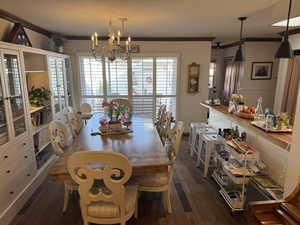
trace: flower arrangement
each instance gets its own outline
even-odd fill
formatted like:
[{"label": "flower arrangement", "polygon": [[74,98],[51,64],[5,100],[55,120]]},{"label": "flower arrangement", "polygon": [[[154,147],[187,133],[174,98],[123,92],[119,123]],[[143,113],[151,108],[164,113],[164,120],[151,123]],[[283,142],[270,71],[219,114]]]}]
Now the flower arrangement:
[{"label": "flower arrangement", "polygon": [[120,131],[122,127],[122,125],[127,127],[129,131],[128,126],[130,126],[131,122],[126,120],[125,113],[126,109],[126,105],[117,103],[107,102],[106,101],[102,103],[102,106],[108,118],[104,118],[99,121],[100,125],[100,132],[105,133],[109,130],[116,131]]},{"label": "flower arrangement", "polygon": [[110,123],[120,122],[125,120],[125,115],[126,105],[122,104],[115,103],[109,102],[104,101],[102,104],[103,109],[104,107],[104,112],[108,115],[110,119]]}]

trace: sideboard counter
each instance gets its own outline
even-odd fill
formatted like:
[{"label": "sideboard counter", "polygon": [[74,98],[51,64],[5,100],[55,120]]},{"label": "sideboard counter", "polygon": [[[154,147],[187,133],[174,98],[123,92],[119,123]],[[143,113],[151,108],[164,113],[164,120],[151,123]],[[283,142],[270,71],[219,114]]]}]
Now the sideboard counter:
[{"label": "sideboard counter", "polygon": [[252,125],[251,124],[251,120],[244,119],[237,116],[233,114],[228,113],[228,107],[223,105],[217,105],[215,106],[209,105],[205,103],[200,103],[201,106],[213,111],[221,114],[226,118],[231,121],[240,125],[257,133],[264,136],[276,144],[289,151],[289,146],[291,145],[292,139],[292,133],[276,133],[266,132],[259,128]]}]

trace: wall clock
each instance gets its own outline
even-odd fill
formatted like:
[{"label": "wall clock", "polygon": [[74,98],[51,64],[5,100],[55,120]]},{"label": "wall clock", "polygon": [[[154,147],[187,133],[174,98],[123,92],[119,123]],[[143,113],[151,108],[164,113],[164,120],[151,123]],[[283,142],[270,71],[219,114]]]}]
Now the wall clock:
[{"label": "wall clock", "polygon": [[188,65],[188,93],[194,94],[199,92],[199,83],[200,69],[200,65],[195,63],[191,63],[193,64]]}]

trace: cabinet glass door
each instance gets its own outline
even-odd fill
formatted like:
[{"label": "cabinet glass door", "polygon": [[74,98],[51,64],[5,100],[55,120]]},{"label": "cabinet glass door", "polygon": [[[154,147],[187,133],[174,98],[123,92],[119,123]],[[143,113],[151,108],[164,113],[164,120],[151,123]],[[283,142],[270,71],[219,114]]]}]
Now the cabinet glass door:
[{"label": "cabinet glass door", "polygon": [[57,67],[57,82],[59,97],[60,97],[61,109],[62,110],[66,107],[66,103],[65,88],[65,82],[64,78],[65,70],[65,63],[64,59],[57,59],[56,63]]},{"label": "cabinet glass door", "polygon": [[51,80],[51,88],[53,100],[54,108],[54,113],[56,113],[60,112],[61,108],[60,110],[59,96],[59,92],[57,82],[57,72],[56,59],[54,58],[50,58],[49,61],[50,66]]},{"label": "cabinet glass door", "polygon": [[0,59],[0,145],[2,145],[8,142],[9,140],[8,126],[7,119],[7,107],[6,102],[7,102],[4,95],[4,91],[3,87],[6,85],[3,82],[3,75],[1,72],[2,71],[1,69],[3,68],[1,64],[1,60]]},{"label": "cabinet glass door", "polygon": [[10,105],[12,114],[13,126],[15,136],[17,136],[25,132],[26,130],[25,117],[24,102],[23,98],[22,87],[21,76],[19,66],[18,56],[13,54],[4,54],[4,61],[6,77],[8,88]]}]

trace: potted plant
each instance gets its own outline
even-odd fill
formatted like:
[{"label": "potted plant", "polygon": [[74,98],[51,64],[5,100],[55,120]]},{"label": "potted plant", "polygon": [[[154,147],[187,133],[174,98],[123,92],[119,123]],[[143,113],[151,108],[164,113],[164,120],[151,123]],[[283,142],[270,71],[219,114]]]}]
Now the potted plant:
[{"label": "potted plant", "polygon": [[50,91],[47,89],[43,87],[39,88],[35,88],[33,85],[28,94],[29,96],[29,100],[31,105],[37,107],[44,106],[48,104],[50,99]]}]

